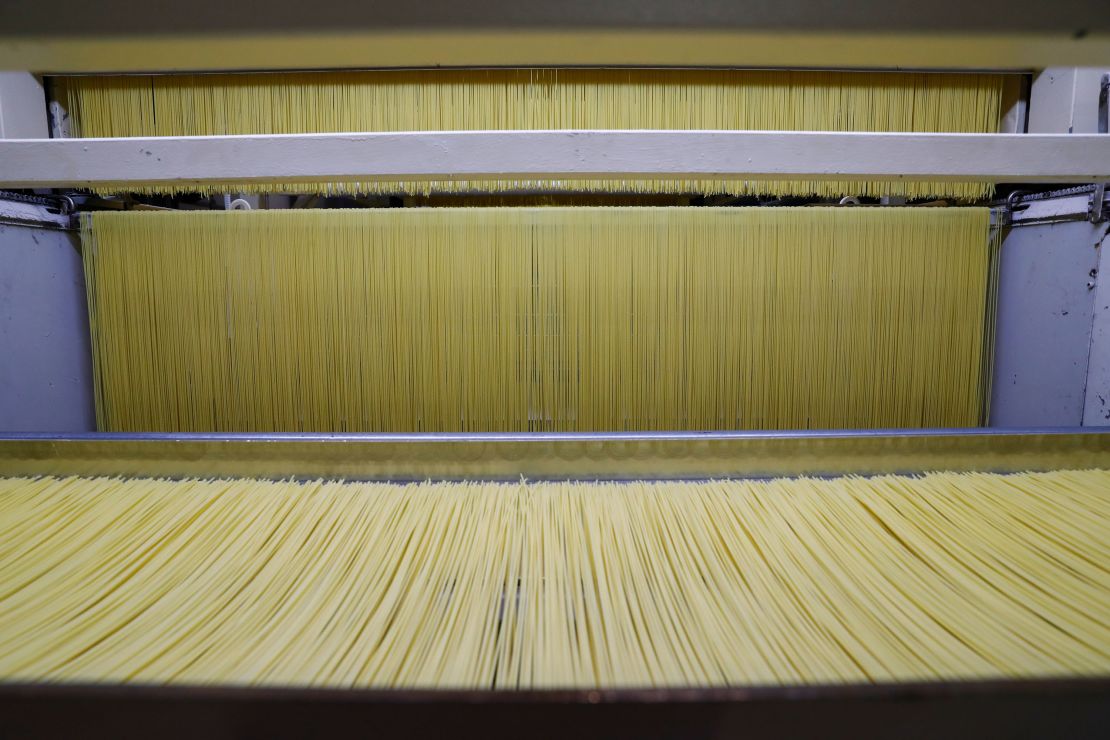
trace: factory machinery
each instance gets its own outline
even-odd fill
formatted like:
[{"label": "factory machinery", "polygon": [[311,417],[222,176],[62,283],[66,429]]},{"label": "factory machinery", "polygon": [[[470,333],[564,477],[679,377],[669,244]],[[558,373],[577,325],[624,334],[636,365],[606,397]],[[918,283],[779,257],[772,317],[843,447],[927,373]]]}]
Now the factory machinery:
[{"label": "factory machinery", "polygon": [[0,7],[0,497],[0,737],[594,736],[599,737],[1099,737],[1110,723],[1110,289],[1101,274],[1110,222],[1110,17],[1096,0],[1014,7],[1011,3],[559,3],[292,4],[109,6],[15,1]]}]

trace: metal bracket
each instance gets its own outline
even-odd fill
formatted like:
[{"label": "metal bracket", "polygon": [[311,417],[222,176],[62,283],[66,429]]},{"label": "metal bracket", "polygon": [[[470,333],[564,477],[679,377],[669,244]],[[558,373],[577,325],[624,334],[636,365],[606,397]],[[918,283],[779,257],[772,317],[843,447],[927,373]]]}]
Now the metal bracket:
[{"label": "metal bracket", "polygon": [[[1098,132],[1106,135],[1110,130],[1110,74],[1102,74],[1100,82],[1098,105]],[[1094,188],[1088,210],[1088,217],[1090,222],[1096,224],[1106,220],[1107,211],[1104,203],[1106,183],[1097,183]]]},{"label": "metal bracket", "polygon": [[1107,220],[1108,211],[1105,204],[1106,187],[1106,183],[1099,183],[1094,186],[1088,206],[1088,219],[1093,225]]},{"label": "metal bracket", "polygon": [[75,207],[72,199],[67,196],[42,196],[11,192],[0,191],[0,223],[28,226],[67,229],[73,227],[72,217]]},{"label": "metal bracket", "polygon": [[1024,191],[1014,190],[1008,197],[1004,206],[999,209],[999,221],[1001,226],[1011,226],[1014,220],[1013,215],[1021,199],[1026,194]]},{"label": "metal bracket", "polygon": [[991,217],[993,226],[1031,226],[1052,223],[1086,221],[1094,223],[1110,221],[1110,182],[1099,185],[1085,185],[1038,193],[1023,191],[1014,191],[1004,200],[994,201],[991,205]]},{"label": "metal bracket", "polygon": [[1098,108],[1098,133],[1105,134],[1110,132],[1110,74],[1103,74],[1100,81]]}]

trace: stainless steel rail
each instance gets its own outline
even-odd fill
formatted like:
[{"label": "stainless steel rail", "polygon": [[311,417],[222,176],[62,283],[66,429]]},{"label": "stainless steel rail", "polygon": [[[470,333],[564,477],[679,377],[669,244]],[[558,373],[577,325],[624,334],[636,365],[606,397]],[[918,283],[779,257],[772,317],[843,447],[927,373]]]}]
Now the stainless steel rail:
[{"label": "stainless steel rail", "polygon": [[185,477],[341,478],[364,480],[593,480],[862,475],[921,472],[934,470],[1003,472],[1110,466],[1110,430],[1061,428],[1003,430],[985,429],[885,430],[790,432],[455,434],[151,434],[21,435],[0,437],[0,475],[99,475]]}]

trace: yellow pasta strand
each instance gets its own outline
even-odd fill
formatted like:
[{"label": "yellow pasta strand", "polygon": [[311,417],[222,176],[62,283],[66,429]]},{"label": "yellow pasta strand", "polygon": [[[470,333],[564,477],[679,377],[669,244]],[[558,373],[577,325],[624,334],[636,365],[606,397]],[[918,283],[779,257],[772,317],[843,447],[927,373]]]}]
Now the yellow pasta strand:
[{"label": "yellow pasta strand", "polygon": [[1059,471],[1023,475],[963,474],[813,480],[593,483],[425,483],[405,485],[313,481],[0,478],[0,680],[81,681],[391,687],[518,688],[794,684],[1110,675],[1110,471]]},{"label": "yellow pasta strand", "polygon": [[433,208],[311,211],[97,213],[83,223],[99,426],[106,431],[555,431],[964,426],[979,424],[987,386],[985,341],[991,255],[987,209],[879,208]]},{"label": "yellow pasta strand", "polygon": [[[125,76],[55,78],[56,94],[70,112],[74,135],[92,137],[387,131],[567,129],[676,129],[873,131],[985,133],[998,131],[1003,76],[982,74],[631,69],[459,69],[451,70]],[[204,192],[412,193],[562,189],[591,192],[893,196],[983,198],[992,192],[990,183],[864,182],[759,182],[711,180],[619,180],[610,181],[490,181],[208,184],[204,185],[157,184],[140,187],[140,193],[163,193],[190,190]],[[99,187],[102,192],[135,190],[134,184]]]}]

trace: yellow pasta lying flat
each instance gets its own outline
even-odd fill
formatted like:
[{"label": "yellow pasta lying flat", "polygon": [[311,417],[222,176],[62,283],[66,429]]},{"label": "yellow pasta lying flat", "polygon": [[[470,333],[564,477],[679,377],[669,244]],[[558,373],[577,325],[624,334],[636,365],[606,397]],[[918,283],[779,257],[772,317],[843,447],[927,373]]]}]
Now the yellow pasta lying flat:
[{"label": "yellow pasta lying flat", "polygon": [[955,474],[861,479],[632,483],[390,484],[237,480],[0,479],[0,679],[403,687],[586,687],[775,684],[1110,674],[1110,473],[1103,470],[1021,475]]},{"label": "yellow pasta lying flat", "polygon": [[433,208],[415,209],[96,213],[83,231],[99,429],[117,431],[566,431],[941,427],[978,425],[986,398],[991,252],[988,210],[980,208]]}]

